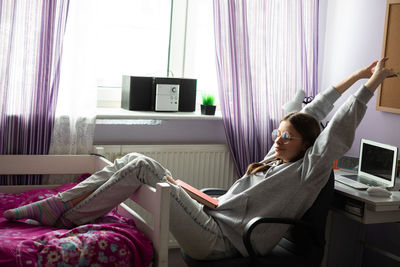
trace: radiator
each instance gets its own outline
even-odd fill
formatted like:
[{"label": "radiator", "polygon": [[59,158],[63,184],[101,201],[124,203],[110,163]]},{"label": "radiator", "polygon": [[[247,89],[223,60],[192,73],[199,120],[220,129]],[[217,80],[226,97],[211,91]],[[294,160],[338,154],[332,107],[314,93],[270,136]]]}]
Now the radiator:
[{"label": "radiator", "polygon": [[[237,178],[228,148],[224,145],[217,144],[205,145],[193,144],[195,145],[96,145],[97,151],[111,161],[124,155],[131,152],[137,152],[155,159],[171,172],[172,176],[176,179],[180,179],[198,188],[212,187],[225,188],[229,188]],[[151,224],[152,216],[135,204],[130,199],[124,202],[133,209]],[[179,247],[174,237],[170,234],[169,244],[170,248]]]},{"label": "radiator", "polygon": [[193,144],[195,145],[96,145],[101,148],[97,151],[111,161],[124,155],[131,152],[137,152],[155,159],[171,172],[172,176],[176,179],[180,179],[198,188],[211,187],[217,187],[226,188],[230,186],[237,178],[228,148],[224,145],[219,144],[203,145]]}]

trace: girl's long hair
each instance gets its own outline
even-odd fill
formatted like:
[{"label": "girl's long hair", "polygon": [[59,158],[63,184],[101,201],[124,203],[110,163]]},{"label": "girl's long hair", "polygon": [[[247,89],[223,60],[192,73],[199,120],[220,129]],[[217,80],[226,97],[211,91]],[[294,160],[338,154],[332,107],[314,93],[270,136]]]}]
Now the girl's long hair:
[{"label": "girl's long hair", "polygon": [[[288,121],[298,132],[301,135],[303,143],[305,144],[306,148],[304,151],[300,152],[298,156],[291,161],[296,161],[304,156],[305,151],[312,146],[319,135],[321,131],[320,126],[317,120],[312,116],[308,114],[300,112],[293,112],[286,115],[280,122],[284,121]],[[266,171],[270,166],[264,163],[255,162],[249,165],[246,172],[246,175],[253,174]]]}]

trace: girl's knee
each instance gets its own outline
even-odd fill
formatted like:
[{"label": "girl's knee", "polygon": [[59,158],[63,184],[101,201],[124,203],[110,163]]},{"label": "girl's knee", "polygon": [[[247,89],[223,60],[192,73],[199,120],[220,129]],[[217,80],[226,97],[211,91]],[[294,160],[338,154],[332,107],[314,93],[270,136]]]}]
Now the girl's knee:
[{"label": "girl's knee", "polygon": [[141,157],[144,157],[144,155],[136,152],[132,152],[127,154],[123,157],[126,158],[129,162]]},{"label": "girl's knee", "polygon": [[129,162],[135,163],[141,166],[147,166],[150,168],[163,168],[160,163],[159,163],[155,160],[145,155],[138,153],[134,152],[136,153],[130,153],[130,158]]},{"label": "girl's knee", "polygon": [[115,160],[114,165],[119,166],[119,168],[121,168],[128,165],[134,165],[138,163],[138,162],[142,162],[144,158],[147,158],[142,154],[134,152],[127,154],[121,158]]},{"label": "girl's knee", "polygon": [[151,159],[142,154],[134,152],[129,154],[129,163],[134,164],[141,165],[145,165],[143,164],[149,165],[150,160]]},{"label": "girl's knee", "polygon": [[128,158],[125,158],[125,164],[124,169],[136,169],[139,171],[138,175],[142,177],[152,176],[156,176],[159,181],[164,180],[166,180],[165,176],[167,172],[169,173],[160,163],[153,159],[145,155],[138,153],[132,152],[134,153],[131,153],[127,154]]},{"label": "girl's knee", "polygon": [[133,161],[139,157],[144,156],[138,153],[129,153],[120,158],[115,159],[113,164],[116,169],[120,169],[127,165],[128,165],[133,162]]}]

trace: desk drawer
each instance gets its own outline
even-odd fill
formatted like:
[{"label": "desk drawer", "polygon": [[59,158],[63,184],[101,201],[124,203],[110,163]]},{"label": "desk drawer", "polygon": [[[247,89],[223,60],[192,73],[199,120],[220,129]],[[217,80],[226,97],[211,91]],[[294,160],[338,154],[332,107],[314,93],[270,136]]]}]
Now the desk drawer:
[{"label": "desk drawer", "polygon": [[333,203],[333,207],[339,210],[349,213],[358,217],[363,217],[364,215],[365,203],[361,201],[355,199],[349,198],[341,194],[337,193],[335,193]]}]

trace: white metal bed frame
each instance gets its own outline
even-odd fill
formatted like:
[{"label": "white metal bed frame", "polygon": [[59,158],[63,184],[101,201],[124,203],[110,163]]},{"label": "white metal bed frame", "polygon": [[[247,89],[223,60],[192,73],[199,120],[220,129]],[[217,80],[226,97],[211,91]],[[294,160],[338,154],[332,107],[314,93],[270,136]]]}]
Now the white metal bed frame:
[{"label": "white metal bed frame", "polygon": [[[168,244],[169,222],[169,185],[166,183],[160,183],[154,188],[145,185],[140,187],[131,197],[135,202],[153,215],[153,226],[144,221],[139,215],[125,204],[121,203],[118,208],[118,213],[135,221],[137,228],[143,232],[153,243],[154,250],[155,255],[154,260],[154,266],[159,267],[164,267],[168,266]],[[101,157],[90,155],[0,155],[0,174],[4,175],[19,174],[74,174],[93,173],[112,163]],[[31,185],[27,186],[0,186],[0,192],[7,193],[18,193],[37,188],[55,188],[60,185]]]}]

